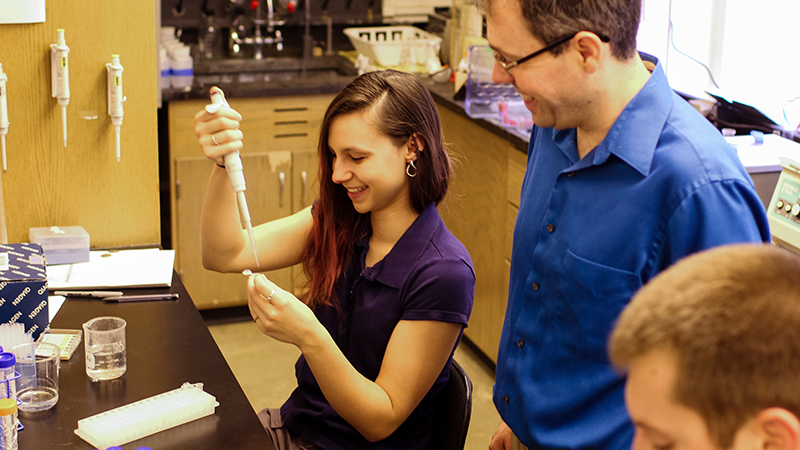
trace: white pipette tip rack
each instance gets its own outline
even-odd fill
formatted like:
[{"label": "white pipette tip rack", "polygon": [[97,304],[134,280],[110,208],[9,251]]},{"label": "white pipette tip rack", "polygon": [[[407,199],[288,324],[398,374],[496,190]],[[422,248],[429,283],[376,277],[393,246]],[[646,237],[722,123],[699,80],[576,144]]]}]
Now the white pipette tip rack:
[{"label": "white pipette tip rack", "polygon": [[98,449],[121,445],[194,420],[214,414],[216,407],[220,405],[213,396],[203,391],[203,383],[192,384],[187,382],[177,389],[116,408],[78,421],[78,427],[74,433]]}]

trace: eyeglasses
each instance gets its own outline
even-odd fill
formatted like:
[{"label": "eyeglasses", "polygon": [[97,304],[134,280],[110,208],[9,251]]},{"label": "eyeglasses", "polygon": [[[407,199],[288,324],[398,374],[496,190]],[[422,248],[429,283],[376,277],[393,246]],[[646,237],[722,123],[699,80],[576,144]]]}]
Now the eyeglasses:
[{"label": "eyeglasses", "polygon": [[[578,33],[578,32],[564,37],[552,43],[537,51],[515,61],[510,62],[506,62],[504,57],[500,55],[495,51],[494,53],[494,57],[498,64],[507,71],[535,57],[552,50],[560,45],[573,39]],[[609,42],[610,38],[604,35],[597,34],[602,42]]]}]

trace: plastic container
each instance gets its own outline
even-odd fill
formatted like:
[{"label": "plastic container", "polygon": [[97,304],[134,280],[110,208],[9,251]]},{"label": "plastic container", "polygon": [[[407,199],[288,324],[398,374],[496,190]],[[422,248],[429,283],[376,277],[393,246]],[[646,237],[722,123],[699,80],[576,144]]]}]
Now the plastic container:
[{"label": "plastic container", "polygon": [[205,392],[201,383],[194,384],[184,383],[180,388],[79,420],[75,433],[84,440],[98,448],[103,449],[113,446],[118,446],[185,423],[213,414],[219,404],[213,396]]},{"label": "plastic container", "polygon": [[184,44],[179,46],[173,46],[167,51],[170,55],[171,77],[171,84],[173,88],[183,89],[191,87],[193,82],[193,60],[190,54],[190,48]]},{"label": "plastic container", "polygon": [[477,45],[469,47],[468,66],[468,75],[466,86],[465,110],[469,116],[475,118],[494,119],[503,126],[524,133],[529,133],[533,124],[528,111],[521,97],[510,83],[496,84],[492,81],[492,72],[495,62],[491,48],[485,45]]},{"label": "plastic container", "polygon": [[[409,26],[388,26],[384,27],[345,28],[343,32],[349,39],[356,50],[370,58],[374,63],[387,67],[403,64],[425,64],[430,58],[432,49],[440,49],[442,38],[415,27]],[[409,61],[401,61],[406,58]]]},{"label": "plastic container", "polygon": [[17,412],[16,400],[5,398],[0,400],[0,450],[18,450],[18,434],[15,416]]}]

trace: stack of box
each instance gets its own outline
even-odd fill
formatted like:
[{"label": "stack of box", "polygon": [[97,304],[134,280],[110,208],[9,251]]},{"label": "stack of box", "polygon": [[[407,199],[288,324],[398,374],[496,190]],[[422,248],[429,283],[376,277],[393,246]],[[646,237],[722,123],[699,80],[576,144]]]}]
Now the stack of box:
[{"label": "stack of box", "polygon": [[31,333],[35,340],[49,325],[48,293],[44,254],[41,245],[35,244],[0,244],[0,324],[13,323],[22,323],[25,327],[25,332]]}]

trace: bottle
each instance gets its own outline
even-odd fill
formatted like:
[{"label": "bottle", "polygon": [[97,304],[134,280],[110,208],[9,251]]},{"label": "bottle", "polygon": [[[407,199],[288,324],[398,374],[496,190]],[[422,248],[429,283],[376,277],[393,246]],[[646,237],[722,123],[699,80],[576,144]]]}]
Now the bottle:
[{"label": "bottle", "polygon": [[171,84],[171,62],[168,56],[166,47],[161,47],[159,53],[160,51],[161,90],[170,88]]},{"label": "bottle", "polygon": [[0,399],[0,450],[18,450],[17,431],[17,425],[14,417],[17,411],[17,405],[15,400],[9,398]]},{"label": "bottle", "polygon": [[193,60],[190,53],[190,47],[183,45],[169,47],[172,51],[171,56],[171,81],[172,87],[182,89],[187,88],[191,88],[193,81]]}]

